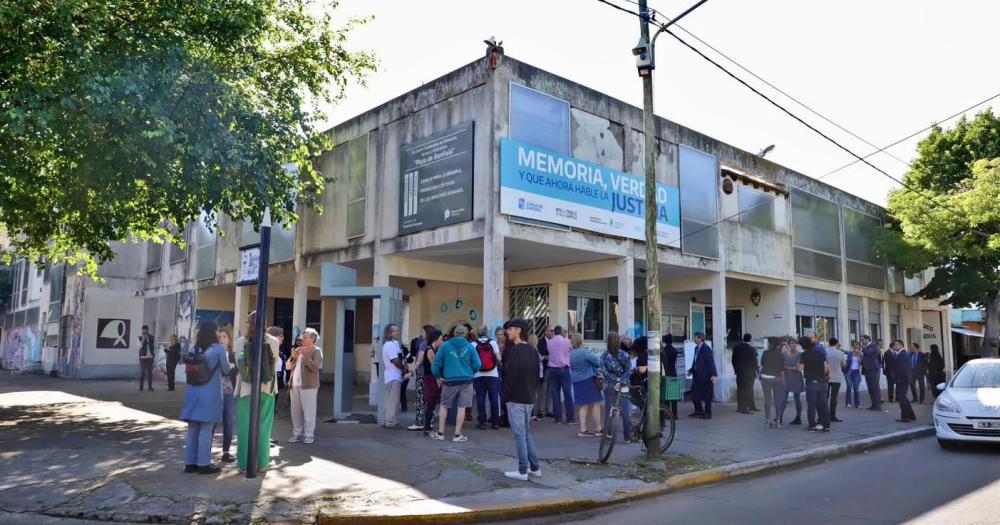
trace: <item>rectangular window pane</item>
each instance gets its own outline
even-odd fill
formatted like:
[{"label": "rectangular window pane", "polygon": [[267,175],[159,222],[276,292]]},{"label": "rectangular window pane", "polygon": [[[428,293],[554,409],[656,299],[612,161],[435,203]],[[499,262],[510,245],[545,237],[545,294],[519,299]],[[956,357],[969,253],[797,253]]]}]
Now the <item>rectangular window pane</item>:
[{"label": "rectangular window pane", "polygon": [[350,141],[348,155],[348,201],[364,198],[366,195],[367,169],[368,143],[368,135],[365,134]]},{"label": "rectangular window pane", "polygon": [[773,196],[766,193],[755,190],[745,186],[739,186],[740,223],[770,230],[774,230],[774,200]]},{"label": "rectangular window pane", "polygon": [[287,261],[294,259],[295,226],[287,228],[280,225],[275,225],[271,230],[271,237],[269,255],[271,263]]},{"label": "rectangular window pane", "polygon": [[848,284],[872,288],[885,289],[885,271],[883,266],[873,266],[847,260],[846,265],[847,269],[846,280]]},{"label": "rectangular window pane", "polygon": [[197,243],[196,268],[196,278],[199,280],[212,279],[215,275],[216,262],[217,252],[217,229],[210,230],[205,221],[206,215],[203,211],[194,227],[195,235],[195,242]]},{"label": "rectangular window pane", "polygon": [[260,237],[259,232],[255,231],[253,224],[249,221],[243,221],[240,240],[240,247],[256,244],[260,243]]},{"label": "rectangular window pane", "polygon": [[679,150],[680,194],[681,218],[696,220],[710,225],[718,220],[718,169],[715,157],[690,148],[681,146]]},{"label": "rectangular window pane", "polygon": [[840,222],[837,204],[802,191],[793,189],[791,197],[793,218],[793,237],[795,245],[820,251],[840,257]]},{"label": "rectangular window pane", "polygon": [[682,220],[681,225],[681,233],[682,237],[681,244],[683,253],[697,255],[710,258],[718,258],[718,225],[709,226],[698,222]]},{"label": "rectangular window pane", "polygon": [[529,144],[558,152],[570,156],[570,106],[568,102],[516,84],[510,84],[509,128],[511,138]]},{"label": "rectangular window pane", "polygon": [[796,274],[820,278],[833,281],[841,281],[841,262],[839,258],[805,250],[800,248],[794,248],[794,270]]},{"label": "rectangular window pane", "polygon": [[365,231],[364,217],[365,207],[365,200],[361,200],[347,205],[347,237],[350,238],[364,235]]},{"label": "rectangular window pane", "polygon": [[846,255],[848,258],[880,265],[881,261],[874,246],[875,241],[879,238],[882,230],[881,222],[878,218],[844,207],[844,227]]},{"label": "rectangular window pane", "polygon": [[54,302],[61,301],[62,297],[64,268],[64,264],[56,264],[54,265],[50,264],[50,302]]},{"label": "rectangular window pane", "polygon": [[[171,264],[183,261],[186,259],[186,249],[181,249],[177,244],[170,243],[169,248],[169,261]],[[186,231],[185,231],[181,238],[187,238]]]}]

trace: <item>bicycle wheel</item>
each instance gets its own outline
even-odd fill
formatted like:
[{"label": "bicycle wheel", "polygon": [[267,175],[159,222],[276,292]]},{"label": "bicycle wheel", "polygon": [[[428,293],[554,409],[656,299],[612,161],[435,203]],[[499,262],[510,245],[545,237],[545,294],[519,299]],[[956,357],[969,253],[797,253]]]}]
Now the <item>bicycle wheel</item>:
[{"label": "bicycle wheel", "polygon": [[663,453],[668,449],[674,440],[676,419],[669,407],[663,406],[660,411],[661,441],[661,447],[660,452]]},{"label": "bicycle wheel", "polygon": [[610,457],[615,444],[617,425],[617,421],[620,417],[618,404],[616,403],[609,412],[608,419],[605,423],[603,432],[600,438],[598,459],[601,464],[606,463]]}]

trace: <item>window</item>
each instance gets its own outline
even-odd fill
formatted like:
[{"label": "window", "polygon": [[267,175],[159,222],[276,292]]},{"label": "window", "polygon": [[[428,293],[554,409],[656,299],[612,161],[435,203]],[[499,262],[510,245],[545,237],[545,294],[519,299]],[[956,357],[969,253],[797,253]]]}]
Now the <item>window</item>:
[{"label": "window", "polygon": [[570,106],[568,102],[511,82],[509,104],[509,125],[511,138],[531,145],[548,149],[566,155],[570,155]]},{"label": "window", "polygon": [[147,241],[147,257],[146,272],[152,272],[160,269],[162,264],[162,245],[153,241]]},{"label": "window", "polygon": [[798,274],[841,282],[842,274],[839,219],[839,205],[794,188],[791,195],[793,221],[794,271]]},{"label": "window", "polygon": [[770,230],[775,230],[774,217],[774,197],[766,193],[741,185],[738,189],[740,216],[739,222],[743,224]]},{"label": "window", "polygon": [[876,301],[870,300],[868,306],[868,319],[870,335],[873,341],[877,341],[883,337],[881,326],[881,301]]},{"label": "window", "polygon": [[[293,225],[286,227],[276,223],[271,230],[269,257],[269,264],[287,261],[294,259],[295,226]],[[241,247],[260,243],[260,233],[254,229],[253,223],[247,221],[243,221],[240,243]]]},{"label": "window", "polygon": [[880,289],[886,289],[886,267],[875,249],[875,243],[881,236],[882,226],[879,218],[857,211],[847,207],[843,207],[844,232],[847,263],[846,281],[850,284]]},{"label": "window", "polygon": [[604,300],[599,298],[570,296],[568,304],[569,323],[575,332],[582,334],[585,340],[603,340],[605,336],[604,329]]},{"label": "window", "polygon": [[848,295],[849,338],[851,342],[859,340],[861,335],[860,331],[861,323],[861,298],[857,296],[852,296]]},{"label": "window", "polygon": [[718,165],[715,157],[681,145],[679,151],[681,226],[681,246],[682,252],[712,258],[718,258],[718,227],[716,223],[718,219]]},{"label": "window", "polygon": [[218,226],[216,225],[215,229],[210,229],[206,224],[207,213],[203,211],[194,227],[196,247],[196,279],[201,280],[214,278],[216,269]]},{"label": "window", "polygon": [[[186,258],[186,249],[182,249],[181,247],[174,243],[170,243],[169,248],[169,263],[172,264],[184,261]],[[187,240],[187,229],[182,234],[182,239]]]},{"label": "window", "polygon": [[509,308],[512,318],[522,318],[529,324],[531,332],[540,338],[544,332],[544,328],[549,324],[550,309],[549,298],[549,287],[545,285],[509,287]]},{"label": "window", "polygon": [[900,321],[901,319],[901,306],[897,303],[890,303],[889,308],[889,320],[890,336],[891,340],[901,339]]},{"label": "window", "polygon": [[46,270],[50,275],[50,291],[48,315],[48,319],[57,319],[61,313],[61,304],[63,295],[64,273],[65,265],[61,264],[52,264],[50,263]]},{"label": "window", "polygon": [[801,287],[795,287],[796,301],[796,327],[798,335],[802,336],[814,331],[819,339],[824,341],[831,337],[837,337],[837,321],[839,298],[838,293]]},{"label": "window", "polygon": [[365,235],[365,216],[367,175],[368,135],[365,134],[350,141],[348,145],[347,164],[348,199],[347,204],[347,237],[351,238]]}]

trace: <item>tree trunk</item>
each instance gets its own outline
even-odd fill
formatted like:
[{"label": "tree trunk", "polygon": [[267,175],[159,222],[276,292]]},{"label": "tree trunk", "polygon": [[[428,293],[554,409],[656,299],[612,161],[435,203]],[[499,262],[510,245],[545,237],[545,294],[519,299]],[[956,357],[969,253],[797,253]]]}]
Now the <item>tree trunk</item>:
[{"label": "tree trunk", "polygon": [[990,304],[986,306],[985,315],[986,321],[985,326],[983,343],[979,354],[983,357],[996,357],[1000,356],[1000,294],[996,294],[993,298]]}]

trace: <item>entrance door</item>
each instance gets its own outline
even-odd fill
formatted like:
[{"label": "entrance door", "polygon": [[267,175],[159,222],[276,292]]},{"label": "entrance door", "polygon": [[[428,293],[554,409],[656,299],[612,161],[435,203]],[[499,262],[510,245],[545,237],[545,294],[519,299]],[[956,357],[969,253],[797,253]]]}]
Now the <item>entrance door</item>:
[{"label": "entrance door", "polygon": [[727,347],[731,347],[741,342],[744,331],[744,313],[743,308],[731,308],[726,310],[726,327],[728,331],[726,338]]}]

